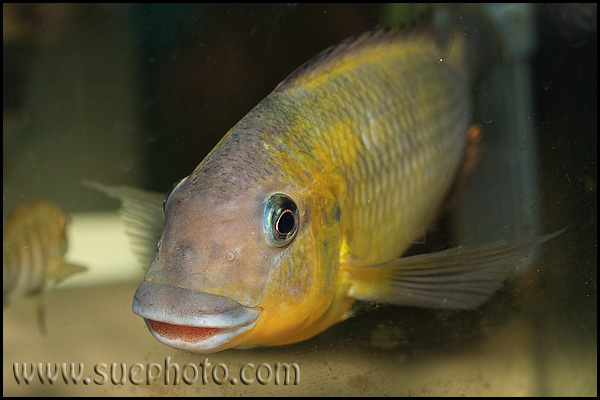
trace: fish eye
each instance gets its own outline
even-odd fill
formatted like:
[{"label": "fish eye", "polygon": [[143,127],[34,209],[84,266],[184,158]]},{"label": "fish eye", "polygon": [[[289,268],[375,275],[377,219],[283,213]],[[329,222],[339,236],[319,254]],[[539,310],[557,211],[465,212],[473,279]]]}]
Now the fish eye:
[{"label": "fish eye", "polygon": [[297,233],[299,222],[299,212],[295,203],[288,195],[281,193],[277,193],[272,195],[267,199],[265,207],[265,217],[264,226],[268,241],[273,245],[278,247],[282,247],[290,243]]},{"label": "fish eye", "polygon": [[181,183],[188,178],[186,177],[175,182],[171,187],[167,193],[163,202],[162,209],[163,207],[163,217],[165,217],[166,213],[166,205],[170,195],[180,183]]}]

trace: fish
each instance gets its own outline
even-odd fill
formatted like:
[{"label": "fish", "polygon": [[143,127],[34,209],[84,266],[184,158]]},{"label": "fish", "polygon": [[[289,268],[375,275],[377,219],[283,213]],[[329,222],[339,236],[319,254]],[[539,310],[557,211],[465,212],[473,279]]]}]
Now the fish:
[{"label": "fish", "polygon": [[[192,172],[172,187],[163,203],[164,225],[145,276],[133,296],[132,311],[143,318],[151,334],[162,344],[197,353],[212,353],[232,348],[285,345],[306,340],[353,315],[355,302],[382,302],[406,306],[447,309],[474,309],[486,301],[515,272],[534,247],[553,238],[561,232],[509,242],[501,240],[483,245],[460,246],[437,252],[403,257],[404,253],[424,235],[461,172],[473,115],[468,41],[464,33],[453,34],[450,41],[441,41],[427,29],[392,29],[369,31],[325,50],[290,74],[230,130]],[[111,196],[127,198],[126,190],[113,188]],[[154,194],[149,208],[156,210],[157,202]]]},{"label": "fish", "polygon": [[68,220],[68,215],[56,205],[46,201],[36,200],[23,203],[16,207],[8,218],[3,230],[3,308],[7,307],[12,300],[18,297],[28,296],[37,300],[38,324],[42,333],[46,333],[45,314],[42,298],[43,293],[50,284],[58,284],[73,275],[86,271],[86,267],[66,262],[63,258],[67,248],[67,238],[66,231]]}]

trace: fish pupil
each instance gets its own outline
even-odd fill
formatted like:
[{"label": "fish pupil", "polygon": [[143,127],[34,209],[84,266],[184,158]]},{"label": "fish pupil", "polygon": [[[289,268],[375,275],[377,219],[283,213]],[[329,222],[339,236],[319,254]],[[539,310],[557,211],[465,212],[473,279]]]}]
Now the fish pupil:
[{"label": "fish pupil", "polygon": [[299,212],[295,203],[288,195],[281,193],[275,193],[266,200],[264,219],[264,227],[268,242],[277,247],[283,247],[290,243],[293,239],[298,230],[300,218]]},{"label": "fish pupil", "polygon": [[276,229],[279,234],[283,236],[287,236],[293,229],[295,224],[295,220],[293,214],[290,210],[285,210],[278,219],[276,223]]}]

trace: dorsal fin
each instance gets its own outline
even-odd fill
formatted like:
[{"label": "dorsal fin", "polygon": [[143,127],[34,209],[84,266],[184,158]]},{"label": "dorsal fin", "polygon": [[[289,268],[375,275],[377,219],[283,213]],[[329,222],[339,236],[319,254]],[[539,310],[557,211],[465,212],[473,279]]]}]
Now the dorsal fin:
[{"label": "dorsal fin", "polygon": [[329,47],[306,62],[294,71],[276,87],[275,92],[284,91],[294,86],[300,81],[310,80],[311,76],[318,72],[327,69],[337,62],[342,60],[350,54],[356,54],[364,50],[371,49],[375,49],[380,46],[394,44],[400,42],[406,42],[417,37],[424,37],[425,29],[386,28],[366,32],[346,39],[340,43]]}]

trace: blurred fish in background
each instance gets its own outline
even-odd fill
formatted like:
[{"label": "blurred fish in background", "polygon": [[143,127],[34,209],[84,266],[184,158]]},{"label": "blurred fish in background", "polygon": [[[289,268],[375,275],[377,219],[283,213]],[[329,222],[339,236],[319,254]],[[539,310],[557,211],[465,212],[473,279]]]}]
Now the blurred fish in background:
[{"label": "blurred fish in background", "polygon": [[65,262],[63,258],[67,248],[67,240],[66,229],[68,221],[68,215],[56,205],[43,201],[31,201],[19,205],[8,218],[3,230],[3,307],[7,306],[10,300],[20,296],[32,296],[37,303],[38,321],[41,332],[46,333],[45,314],[42,296],[49,284],[57,284],[75,274],[85,271],[86,267]]}]

